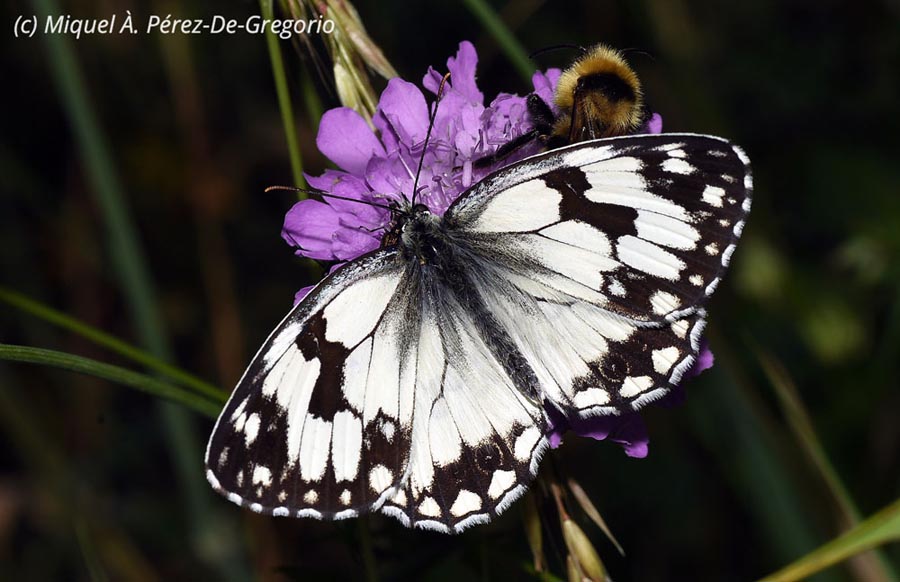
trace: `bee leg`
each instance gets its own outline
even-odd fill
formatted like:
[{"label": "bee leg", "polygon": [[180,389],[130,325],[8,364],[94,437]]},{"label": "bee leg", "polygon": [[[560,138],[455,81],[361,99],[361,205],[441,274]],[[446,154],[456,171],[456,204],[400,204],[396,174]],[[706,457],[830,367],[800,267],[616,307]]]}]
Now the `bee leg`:
[{"label": "bee leg", "polygon": [[526,107],[533,125],[533,129],[502,145],[491,155],[480,158],[473,163],[476,168],[482,168],[487,167],[503,160],[521,148],[537,139],[543,142],[551,135],[556,118],[551,108],[537,95],[533,93],[526,98]]},{"label": "bee leg", "polygon": [[500,146],[494,153],[475,160],[473,164],[475,168],[485,168],[503,160],[519,149],[529,144],[541,135],[534,129],[509,141]]}]

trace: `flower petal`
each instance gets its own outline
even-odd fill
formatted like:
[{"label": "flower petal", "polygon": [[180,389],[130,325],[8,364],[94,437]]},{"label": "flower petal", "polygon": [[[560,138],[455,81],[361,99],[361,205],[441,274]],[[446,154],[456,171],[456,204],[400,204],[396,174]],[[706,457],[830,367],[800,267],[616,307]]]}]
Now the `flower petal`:
[{"label": "flower petal", "polygon": [[379,247],[381,232],[375,233],[371,233],[363,227],[348,224],[343,226],[335,231],[333,243],[333,249],[334,255],[338,260],[347,261],[352,260]]},{"label": "flower petal", "polygon": [[[428,107],[423,94],[415,85],[399,78],[395,78],[390,80],[379,101],[378,110],[381,114],[380,119],[385,120],[396,134],[400,142],[410,147],[424,141],[427,131],[429,119]],[[380,128],[383,133],[385,128]]]},{"label": "flower petal", "polygon": [[459,46],[456,56],[448,59],[447,66],[451,74],[452,88],[460,93],[473,103],[482,104],[484,100],[483,94],[478,90],[476,82],[476,71],[478,60],[476,50],[470,41],[462,41]]},{"label": "flower petal", "polygon": [[335,258],[333,250],[333,236],[339,225],[339,213],[328,204],[314,200],[303,200],[295,204],[286,214],[281,237],[297,249],[297,254],[316,259],[331,260]]},{"label": "flower petal", "polygon": [[661,115],[657,113],[653,113],[651,117],[644,125],[641,129],[639,133],[656,134],[662,133],[663,121]]},{"label": "flower petal", "polygon": [[555,89],[562,72],[559,68],[552,68],[544,72],[536,71],[532,77],[532,81],[535,93],[550,106],[555,109],[554,99]]},{"label": "flower petal", "polygon": [[556,410],[551,408],[547,410],[550,423],[549,441],[551,447],[556,448],[561,444],[563,435],[570,430],[579,436],[592,438],[596,440],[609,440],[621,445],[628,456],[639,458],[645,457],[648,452],[649,437],[642,417],[637,413],[626,414],[619,416],[602,416],[580,419],[576,417],[568,419],[564,417]]},{"label": "flower petal", "polygon": [[384,148],[372,130],[363,118],[355,111],[345,107],[328,110],[322,117],[316,141],[319,150],[333,162],[341,168],[353,174],[360,174],[364,171],[369,159],[374,155],[384,155]]}]

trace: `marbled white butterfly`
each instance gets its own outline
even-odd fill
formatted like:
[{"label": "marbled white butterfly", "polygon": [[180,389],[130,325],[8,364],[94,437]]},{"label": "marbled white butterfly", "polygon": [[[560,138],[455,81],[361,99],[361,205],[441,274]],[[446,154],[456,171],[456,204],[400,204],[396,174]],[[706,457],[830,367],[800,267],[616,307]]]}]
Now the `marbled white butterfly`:
[{"label": "marbled white butterfly", "polygon": [[250,364],[218,420],[206,452],[207,475],[212,486],[230,500],[260,513],[339,520],[377,509],[407,525],[453,533],[492,519],[525,491],[547,446],[548,407],[571,419],[633,411],[665,394],[694,362],[705,321],[704,306],[725,271],[750,208],[751,178],[748,159],[740,149],[721,138],[691,134],[631,135],[583,142],[530,157],[492,174],[463,193],[441,218],[411,202],[400,208],[383,247],[354,260],[327,277],[278,325]]}]

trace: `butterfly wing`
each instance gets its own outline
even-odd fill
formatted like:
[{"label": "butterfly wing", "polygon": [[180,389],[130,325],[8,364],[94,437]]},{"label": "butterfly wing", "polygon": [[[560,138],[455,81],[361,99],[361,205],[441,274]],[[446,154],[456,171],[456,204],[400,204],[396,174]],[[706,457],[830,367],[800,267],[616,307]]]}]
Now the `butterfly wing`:
[{"label": "butterfly wing", "polygon": [[258,512],[281,515],[335,518],[352,517],[389,497],[402,478],[409,446],[409,410],[401,405],[401,392],[398,384],[397,327],[411,305],[405,288],[405,272],[394,250],[379,250],[341,268],[321,283],[285,318],[263,345],[238,384],[215,426],[206,453],[207,476],[212,486],[230,500]]},{"label": "butterfly wing", "polygon": [[335,272],[304,299],[270,336],[252,362],[221,415],[207,448],[207,477],[214,488],[236,503],[272,515],[341,519],[381,507],[404,524],[449,532],[490,520],[524,491],[522,483],[531,480],[546,444],[544,415],[540,403],[526,396],[538,392],[508,364],[502,333],[484,327],[490,316],[460,285],[451,285],[415,260],[405,261],[396,250],[384,249],[363,257]]},{"label": "butterfly wing", "polygon": [[563,412],[581,417],[630,411],[665,394],[695,361],[705,320],[704,306],[727,266],[750,208],[751,180],[748,160],[739,148],[720,138],[690,134],[666,134],[621,137],[581,143],[526,159],[482,180],[448,210],[445,219],[484,267],[472,281],[537,376],[546,398]]},{"label": "butterfly wing", "polygon": [[737,148],[718,138],[670,134],[594,141],[532,157],[488,177],[462,196],[446,214],[439,269],[402,258],[396,249],[382,249],[350,263],[327,278],[279,325],[254,359],[218,420],[207,450],[207,475],[213,487],[235,502],[261,513],[339,519],[377,508],[408,525],[450,532],[490,520],[524,492],[547,445],[544,403],[549,402],[567,414],[586,416],[632,410],[665,392],[694,360],[705,315],[703,306],[725,268],[749,207],[750,179],[745,157]]}]

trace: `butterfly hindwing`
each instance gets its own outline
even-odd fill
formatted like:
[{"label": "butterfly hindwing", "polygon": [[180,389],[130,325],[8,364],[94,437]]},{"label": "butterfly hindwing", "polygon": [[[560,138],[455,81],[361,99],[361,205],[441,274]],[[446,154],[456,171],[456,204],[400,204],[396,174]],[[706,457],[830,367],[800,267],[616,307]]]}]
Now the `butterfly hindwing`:
[{"label": "butterfly hindwing", "polygon": [[[484,305],[469,290],[469,284],[461,282],[459,286],[439,287],[423,290],[422,319],[418,340],[419,355],[408,479],[398,493],[383,506],[382,512],[397,518],[407,525],[448,532],[459,531],[473,524],[487,522],[522,494],[536,472],[539,459],[546,446],[546,426],[533,377],[516,366],[502,331],[484,310]],[[478,270],[478,265],[469,265],[468,270]]]},{"label": "butterfly hindwing", "polygon": [[518,373],[501,329],[485,327],[489,317],[461,283],[449,285],[421,272],[419,263],[399,261],[394,250],[381,250],[345,266],[320,284],[271,335],[248,369],[219,420],[207,452],[208,478],[215,488],[235,502],[261,513],[339,519],[384,506],[383,511],[409,525],[451,532],[491,519],[522,493],[536,471],[539,457],[546,446],[544,418],[540,404],[526,395],[538,393],[529,376]]}]

